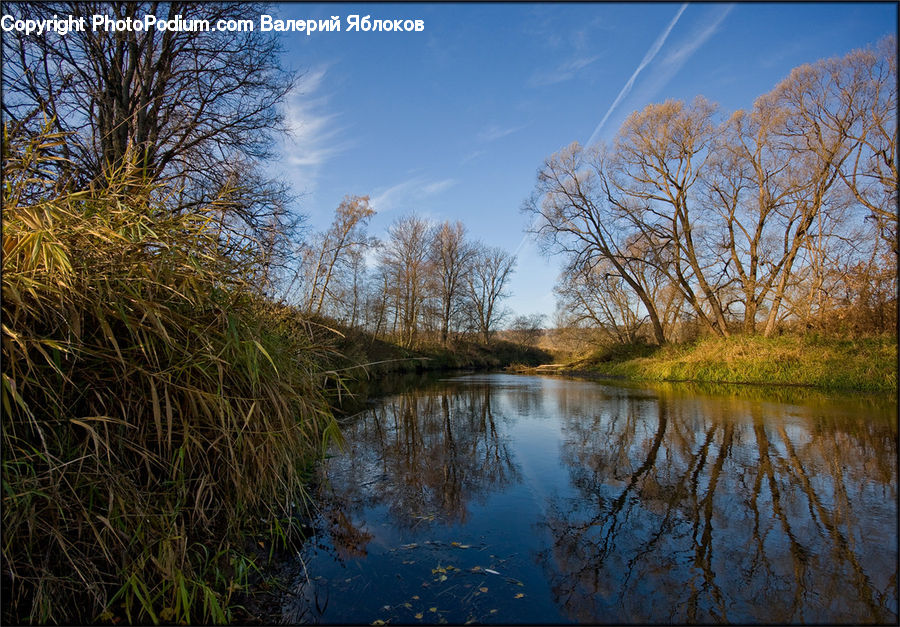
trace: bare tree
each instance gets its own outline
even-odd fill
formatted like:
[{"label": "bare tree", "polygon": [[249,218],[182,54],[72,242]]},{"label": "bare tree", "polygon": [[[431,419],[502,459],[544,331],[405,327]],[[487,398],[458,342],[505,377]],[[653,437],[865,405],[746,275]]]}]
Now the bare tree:
[{"label": "bare tree", "polygon": [[624,279],[616,273],[607,259],[593,265],[586,264],[579,267],[566,267],[555,290],[559,299],[558,306],[569,313],[569,324],[587,323],[605,332],[621,343],[634,342],[645,317],[641,315],[639,301]]},{"label": "bare tree", "polygon": [[710,330],[726,337],[729,333],[725,307],[720,299],[719,290],[727,280],[715,250],[706,237],[703,227],[705,212],[694,190],[700,179],[717,136],[715,120],[716,107],[699,96],[689,105],[671,100],[661,104],[651,104],[628,118],[619,132],[613,150],[615,157],[611,161],[611,179],[617,195],[609,197],[634,223],[660,259],[667,257],[666,263],[657,263],[681,289],[687,301]]},{"label": "bare tree", "polygon": [[467,277],[467,288],[469,300],[470,315],[474,326],[480,334],[485,345],[490,343],[492,333],[505,314],[499,305],[500,301],[508,295],[505,290],[510,276],[515,266],[516,257],[498,247],[487,247],[479,244],[473,257],[471,271]]},{"label": "bare tree", "polygon": [[842,169],[855,151],[859,140],[854,137],[860,124],[861,113],[856,105],[865,89],[866,77],[862,67],[850,65],[843,59],[830,59],[798,67],[770,93],[758,99],[756,106],[762,109],[780,109],[784,115],[774,132],[783,149],[794,153],[792,160],[798,165],[794,170],[794,181],[785,203],[779,210],[789,223],[783,242],[784,258],[774,290],[764,330],[764,335],[770,335],[776,327],[781,306],[791,282],[795,262],[802,251],[807,250],[813,255],[814,271],[820,275],[824,272],[827,211],[834,202]]},{"label": "bare tree", "polygon": [[440,341],[446,346],[452,321],[457,317],[462,307],[462,296],[467,273],[475,250],[465,239],[465,227],[460,221],[451,224],[448,220],[437,227],[432,237],[429,255],[433,276],[435,296],[438,303],[440,326]]},{"label": "bare tree", "polygon": [[380,261],[384,277],[386,295],[392,296],[394,318],[393,329],[403,346],[410,347],[414,344],[418,332],[421,313],[425,301],[429,271],[428,249],[430,230],[430,226],[427,221],[414,215],[396,220],[388,229],[388,237],[380,256]]},{"label": "bare tree", "polygon": [[720,216],[715,228],[721,229],[721,246],[729,273],[735,275],[740,285],[743,331],[749,333],[755,332],[758,312],[765,307],[776,284],[787,270],[787,264],[803,241],[808,224],[796,212],[792,199],[806,183],[803,174],[802,154],[780,140],[779,131],[784,125],[787,112],[766,98],[760,98],[750,112],[738,111],[726,122],[706,178],[708,201]]},{"label": "bare tree", "polygon": [[350,269],[354,280],[359,270],[360,260],[355,257],[371,245],[373,240],[366,234],[366,227],[370,218],[375,214],[375,210],[369,207],[369,196],[346,196],[335,211],[335,216],[329,229],[319,236],[317,244],[307,251],[310,261],[310,273],[308,293],[305,308],[310,313],[321,314],[326,301],[326,296],[332,295],[332,300],[337,300],[329,290],[333,277],[344,269]]},{"label": "bare tree", "polygon": [[[107,2],[6,3],[3,10],[23,19],[43,19],[65,14],[84,18],[89,26],[82,31],[70,31],[65,37],[16,31],[4,34],[2,46],[3,115],[36,131],[44,118],[51,120],[55,131],[69,134],[68,140],[60,145],[57,178],[60,184],[81,187],[91,182],[100,184],[125,167],[148,182],[166,184],[167,201],[184,211],[226,194],[229,198],[229,214],[238,229],[262,244],[275,231],[291,227],[285,188],[261,176],[255,164],[271,155],[275,133],[284,130],[279,104],[295,83],[295,76],[279,67],[277,35],[258,31],[226,32],[213,28],[218,19],[257,19],[261,8],[255,3],[137,2]],[[92,29],[89,22],[94,14],[118,20],[154,15],[158,20],[181,19],[196,30],[118,29]]]},{"label": "bare tree", "polygon": [[656,343],[665,343],[665,336],[653,295],[646,290],[640,279],[641,266],[647,263],[646,258],[635,256],[632,247],[636,236],[641,236],[629,217],[630,207],[625,201],[611,202],[611,191],[607,175],[606,158],[602,150],[592,149],[586,152],[580,145],[574,143],[547,159],[538,174],[535,190],[522,209],[533,216],[530,229],[546,254],[563,254],[572,268],[591,267],[604,259],[610,263],[615,274],[622,277],[646,309]]},{"label": "bare tree", "polygon": [[860,204],[866,208],[877,225],[881,237],[888,243],[895,255],[899,255],[897,233],[898,216],[897,91],[897,42],[894,36],[883,39],[874,50],[857,50],[844,58],[847,72],[861,74],[861,84],[855,85],[857,94],[844,96],[858,112],[859,124],[852,133],[852,138],[856,143],[856,149],[841,172],[841,177]]},{"label": "bare tree", "polygon": [[514,341],[521,344],[529,346],[533,346],[537,344],[544,332],[543,326],[545,319],[545,314],[534,314],[530,315],[519,315],[514,318],[509,328],[509,332]]}]

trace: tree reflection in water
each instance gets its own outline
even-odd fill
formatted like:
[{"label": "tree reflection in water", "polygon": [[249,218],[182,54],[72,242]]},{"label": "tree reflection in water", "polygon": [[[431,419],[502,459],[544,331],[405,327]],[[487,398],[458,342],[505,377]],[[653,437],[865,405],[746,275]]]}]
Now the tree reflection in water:
[{"label": "tree reflection in water", "polygon": [[286,620],[363,623],[425,621],[531,623],[583,622],[766,623],[795,622],[895,622],[897,618],[897,425],[894,405],[875,397],[839,398],[807,391],[662,385],[639,389],[563,379],[506,375],[467,376],[383,399],[344,425],[347,447],[323,464],[317,500],[322,517],[319,532],[300,557],[295,600],[285,606]]},{"label": "tree reflection in water", "polygon": [[576,493],[552,499],[540,524],[553,536],[552,545],[538,555],[558,603],[568,617],[576,621],[695,622],[891,622],[897,621],[896,425],[818,415],[801,406],[706,398],[682,399],[661,394],[657,400],[624,395],[592,416],[570,411],[560,412],[564,432],[561,455]]},{"label": "tree reflection in water", "polygon": [[[487,385],[472,385],[461,388],[444,387],[433,393],[410,392],[393,396],[358,416],[343,429],[349,449],[329,461],[325,476],[340,475],[340,484],[331,485],[323,494],[327,496],[327,515],[331,518],[343,518],[345,526],[350,524],[346,512],[381,505],[388,507],[392,521],[398,526],[408,528],[438,520],[446,524],[464,524],[467,519],[469,502],[518,480],[518,471],[496,422],[503,419],[493,410],[491,388]],[[339,544],[345,536],[351,540],[350,554],[360,555],[357,539],[365,535],[361,532],[345,531],[335,539]]]}]

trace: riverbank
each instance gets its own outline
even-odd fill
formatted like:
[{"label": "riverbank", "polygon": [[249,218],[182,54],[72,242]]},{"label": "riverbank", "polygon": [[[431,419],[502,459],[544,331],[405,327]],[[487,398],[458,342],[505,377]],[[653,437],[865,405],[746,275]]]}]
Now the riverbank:
[{"label": "riverbank", "polygon": [[667,345],[660,347],[643,344],[619,345],[601,348],[584,357],[550,367],[518,370],[539,373],[574,373],[646,381],[692,381],[697,382],[808,386],[832,390],[853,390],[875,392],[897,392],[897,337],[888,335],[856,338],[834,338],[813,334],[767,338],[741,335],[728,338],[703,338],[691,343]]},{"label": "riverbank", "polygon": [[486,345],[476,339],[458,337],[443,345],[435,341],[420,341],[413,347],[406,347],[378,338],[363,330],[343,327],[332,322],[323,323],[327,339],[333,343],[334,357],[330,365],[336,372],[353,380],[366,380],[379,375],[447,371],[469,369],[476,370],[501,369],[517,363],[531,368],[545,363],[553,357],[550,353],[539,348],[497,339]]}]

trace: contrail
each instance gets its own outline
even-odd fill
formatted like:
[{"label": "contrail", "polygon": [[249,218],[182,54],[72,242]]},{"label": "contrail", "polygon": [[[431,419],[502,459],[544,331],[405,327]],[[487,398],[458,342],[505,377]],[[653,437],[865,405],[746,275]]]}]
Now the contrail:
[{"label": "contrail", "polygon": [[680,8],[676,15],[647,52],[642,60],[614,101],[598,125],[585,146],[591,146],[596,140],[603,126],[611,114],[621,101],[630,91],[638,75],[655,57],[670,33],[688,5],[685,2]]}]

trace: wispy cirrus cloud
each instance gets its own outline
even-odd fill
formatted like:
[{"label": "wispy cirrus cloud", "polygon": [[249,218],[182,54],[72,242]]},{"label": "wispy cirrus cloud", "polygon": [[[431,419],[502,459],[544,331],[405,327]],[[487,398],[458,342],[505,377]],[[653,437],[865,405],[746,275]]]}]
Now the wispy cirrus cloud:
[{"label": "wispy cirrus cloud", "polygon": [[283,112],[289,135],[283,140],[282,149],[284,163],[293,170],[294,184],[308,191],[314,187],[321,167],[330,159],[348,148],[351,144],[339,137],[344,129],[338,125],[338,114],[328,111],[329,96],[322,92],[328,67],[321,67],[302,76],[294,90],[288,95],[283,106]]},{"label": "wispy cirrus cloud", "polygon": [[[689,59],[719,30],[721,24],[732,10],[735,5],[718,6],[708,12],[679,40],[649,68],[640,88],[635,93],[631,100],[642,104],[653,100],[659,92],[680,70]],[[657,39],[596,128],[586,144],[590,146],[597,140],[605,123],[612,113],[631,91],[638,74],[650,65],[659,52],[687,5],[683,4],[670,24]]]},{"label": "wispy cirrus cloud", "polygon": [[570,80],[576,76],[579,71],[589,66],[599,59],[601,55],[594,55],[590,56],[582,55],[578,55],[563,62],[554,68],[547,70],[537,70],[528,78],[527,85],[530,87],[541,87],[556,84]]},{"label": "wispy cirrus cloud", "polygon": [[419,205],[427,199],[440,193],[451,187],[457,182],[453,179],[430,180],[420,176],[399,183],[385,189],[377,190],[370,201],[370,205],[378,212],[385,212],[395,210],[420,209]]},{"label": "wispy cirrus cloud", "polygon": [[525,128],[528,124],[510,127],[502,127],[492,124],[478,132],[477,139],[481,142],[492,142],[512,134]]},{"label": "wispy cirrus cloud", "polygon": [[590,145],[594,143],[606,121],[619,104],[628,94],[631,90],[638,76],[653,60],[656,56],[687,7],[687,3],[682,4],[675,16],[664,30],[657,38],[645,54],[641,61],[619,93],[606,113],[603,117],[591,136],[586,145]]},{"label": "wispy cirrus cloud", "polygon": [[721,24],[734,7],[734,5],[727,5],[717,15],[713,15],[711,20],[702,24],[693,32],[677,47],[665,57],[661,64],[670,73],[675,72],[681,68],[684,64],[710,37],[716,33]]}]

